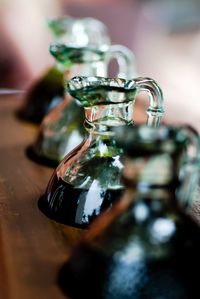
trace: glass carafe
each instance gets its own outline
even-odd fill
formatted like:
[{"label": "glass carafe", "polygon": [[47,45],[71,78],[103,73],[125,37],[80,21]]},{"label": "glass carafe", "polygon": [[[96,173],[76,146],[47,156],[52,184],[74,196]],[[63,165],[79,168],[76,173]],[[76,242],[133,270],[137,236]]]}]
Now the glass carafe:
[{"label": "glass carafe", "polygon": [[[83,126],[84,117],[84,109],[75,101],[71,101],[72,97],[67,95],[65,100],[61,103],[46,116],[43,121],[35,141],[32,146],[29,147],[27,152],[29,157],[35,161],[50,166],[57,166],[62,159],[76,146],[84,140],[85,130]],[[123,46],[119,45],[104,46],[103,48],[99,49],[92,47],[71,47],[60,44],[53,44],[50,48],[51,53],[55,56],[58,61],[70,69],[70,76],[74,75],[87,76],[108,76],[109,62],[113,59],[117,60],[119,70],[117,76],[124,78],[132,78],[136,76],[134,55],[130,50]]]},{"label": "glass carafe", "polygon": [[[141,126],[137,128],[122,128],[115,138],[119,137],[118,143],[123,149],[126,155],[123,172],[123,178],[126,188],[122,197],[110,210],[98,217],[85,234],[59,273],[59,284],[69,298],[124,299],[153,299],[157,298],[170,299],[191,299],[200,297],[199,278],[197,274],[200,266],[200,229],[185,212],[180,201],[179,192],[185,183],[185,177],[180,174],[188,163],[194,168],[190,173],[191,177],[199,170],[199,146],[198,135],[187,128],[168,127],[152,128]],[[197,184],[192,178],[188,187],[196,188]]]},{"label": "glass carafe", "polygon": [[150,104],[147,110],[147,125],[158,126],[163,113],[163,99],[161,90],[154,80],[147,78],[137,78],[133,80],[117,79],[112,79],[100,77],[76,77],[68,82],[68,92],[82,104],[85,110],[85,128],[88,133],[87,137],[82,143],[66,156],[54,172],[44,195],[39,201],[39,206],[42,212],[52,219],[65,224],[82,228],[87,228],[91,221],[99,215],[102,211],[111,207],[113,203],[120,197],[124,187],[121,181],[121,172],[123,168],[123,164],[121,157],[123,152],[121,148],[117,146],[115,140],[113,139],[114,133],[111,129],[122,125],[133,126],[133,108],[136,94],[143,89],[149,93]]},{"label": "glass carafe", "polygon": [[[20,118],[34,123],[39,124],[48,111],[59,104],[64,99],[64,72],[66,69],[63,65],[56,60],[55,64],[51,67],[29,88],[25,96],[25,101],[23,105],[17,113]],[[98,47],[111,44],[105,25],[99,21],[92,18],[77,19],[70,17],[64,17],[62,18],[49,20],[48,25],[55,41],[79,47],[90,45]],[[71,78],[69,70],[70,66],[67,67],[68,72],[65,75]]]}]

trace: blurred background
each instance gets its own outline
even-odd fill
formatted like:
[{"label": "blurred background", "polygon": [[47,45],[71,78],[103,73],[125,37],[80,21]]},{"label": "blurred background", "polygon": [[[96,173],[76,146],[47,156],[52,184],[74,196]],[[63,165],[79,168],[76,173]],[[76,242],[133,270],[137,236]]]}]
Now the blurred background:
[{"label": "blurred background", "polygon": [[107,25],[113,43],[123,44],[130,48],[135,54],[137,63],[138,75],[152,77],[159,83],[163,90],[165,99],[166,121],[174,123],[179,122],[194,125],[200,132],[200,93],[199,89],[200,83],[200,0],[73,0],[0,0],[0,88],[12,88],[25,89],[52,64],[53,60],[49,54],[48,49],[51,37],[46,24],[47,18],[68,15],[76,17],[91,17],[99,19]]}]

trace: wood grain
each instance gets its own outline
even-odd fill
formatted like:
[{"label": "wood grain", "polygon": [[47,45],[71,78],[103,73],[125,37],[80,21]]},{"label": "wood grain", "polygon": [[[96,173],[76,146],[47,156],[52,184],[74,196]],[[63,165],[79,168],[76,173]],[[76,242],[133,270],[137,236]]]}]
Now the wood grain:
[{"label": "wood grain", "polygon": [[21,104],[21,100],[17,99],[13,96],[2,98],[2,95],[0,98],[0,298],[5,299],[46,299],[57,299],[66,298],[59,289],[56,282],[58,270],[67,257],[69,251],[79,238],[81,234],[81,230],[61,225],[49,220],[38,210],[37,203],[38,198],[44,191],[53,170],[49,168],[38,165],[27,159],[24,153],[25,148],[33,141],[37,128],[33,126],[19,121],[14,115],[16,110]]}]

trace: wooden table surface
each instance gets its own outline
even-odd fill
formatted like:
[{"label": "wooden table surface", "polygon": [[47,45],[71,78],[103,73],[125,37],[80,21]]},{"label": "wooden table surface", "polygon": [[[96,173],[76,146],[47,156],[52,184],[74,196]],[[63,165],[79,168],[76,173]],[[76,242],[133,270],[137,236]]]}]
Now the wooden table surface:
[{"label": "wooden table surface", "polygon": [[67,298],[62,293],[56,283],[57,274],[60,267],[66,259],[70,249],[80,237],[82,231],[73,228],[58,224],[48,219],[38,210],[37,203],[38,198],[44,191],[51,175],[53,170],[50,168],[38,165],[26,158],[24,151],[27,146],[34,140],[37,128],[29,124],[21,122],[14,115],[16,110],[21,104],[21,99],[16,99],[16,95],[0,95],[0,299],[58,299]]},{"label": "wooden table surface", "polygon": [[[81,234],[81,230],[58,224],[48,219],[38,210],[37,203],[38,198],[44,191],[53,170],[50,168],[41,166],[27,159],[24,152],[26,147],[32,142],[37,131],[37,127],[19,121],[15,116],[15,112],[22,103],[20,96],[10,95],[0,95],[0,299],[58,299],[67,298],[62,293],[57,285],[56,281],[58,272],[61,266],[66,259],[70,250],[80,238]],[[191,213],[199,220],[200,206],[197,204],[192,207]]]}]

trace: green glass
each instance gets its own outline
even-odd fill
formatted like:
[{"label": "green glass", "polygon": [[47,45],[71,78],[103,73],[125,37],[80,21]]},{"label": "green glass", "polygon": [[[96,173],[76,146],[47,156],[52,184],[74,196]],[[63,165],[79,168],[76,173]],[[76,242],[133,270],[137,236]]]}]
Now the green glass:
[{"label": "green glass", "polygon": [[[45,72],[28,90],[25,97],[25,101],[23,105],[17,113],[20,118],[37,124],[41,123],[44,116],[53,108],[63,101],[65,96],[64,85],[64,77],[69,76],[70,79],[70,71],[69,73],[70,64],[65,67],[56,60],[56,63]],[[95,46],[109,45],[110,43],[106,27],[100,21],[90,18],[77,19],[70,17],[62,17],[64,18],[54,19],[48,21],[48,26],[52,34],[55,41],[78,47],[82,47],[88,45]]]},{"label": "green glass", "polygon": [[132,127],[134,124],[132,117],[136,94],[144,90],[149,94],[150,104],[147,110],[147,124],[151,126],[158,126],[163,113],[163,99],[161,90],[154,80],[147,78],[137,78],[133,80],[117,79],[112,79],[100,77],[76,77],[68,81],[68,92],[83,105],[85,112],[85,121],[84,125],[87,132],[87,137],[83,142],[65,157],[54,172],[44,195],[39,201],[39,207],[47,216],[59,222],[73,226],[85,228],[105,209],[109,209],[112,205],[122,194],[124,186],[121,180],[121,172],[123,168],[122,156],[123,150],[118,146],[113,138],[114,134],[112,128],[120,126],[128,126]]},{"label": "green glass", "polygon": [[[84,113],[84,109],[77,102],[73,100],[71,96],[67,95],[65,101],[61,103],[46,116],[41,124],[39,132],[33,145],[27,151],[30,158],[40,163],[53,166],[57,166],[59,163],[74,147],[79,145],[83,140],[86,132],[83,126],[83,122],[85,118]],[[72,47],[61,44],[52,44],[50,48],[51,53],[66,69],[70,69],[70,76],[72,77],[76,75],[85,76],[108,76],[109,63],[113,58],[118,62],[119,68],[117,76],[124,78],[130,78],[135,77],[136,73],[135,68],[135,60],[132,52],[124,46],[118,45],[105,46],[100,48],[90,47]]]},{"label": "green glass", "polygon": [[62,268],[59,274],[59,283],[68,298],[125,299],[135,298],[140,299],[146,298],[151,299],[159,298],[168,299],[188,299],[200,297],[198,271],[200,264],[200,229],[186,213],[182,207],[181,190],[185,184],[186,174],[182,175],[185,171],[188,165],[192,166],[191,179],[186,189],[197,188],[197,179],[194,184],[194,177],[199,169],[199,158],[200,148],[197,133],[186,127],[165,127],[155,128],[143,126],[132,128],[124,127],[116,132],[117,145],[124,149],[125,156],[123,174],[123,179],[126,189],[120,200],[108,211],[102,215],[93,223],[80,242],[72,252],[68,260]]}]

